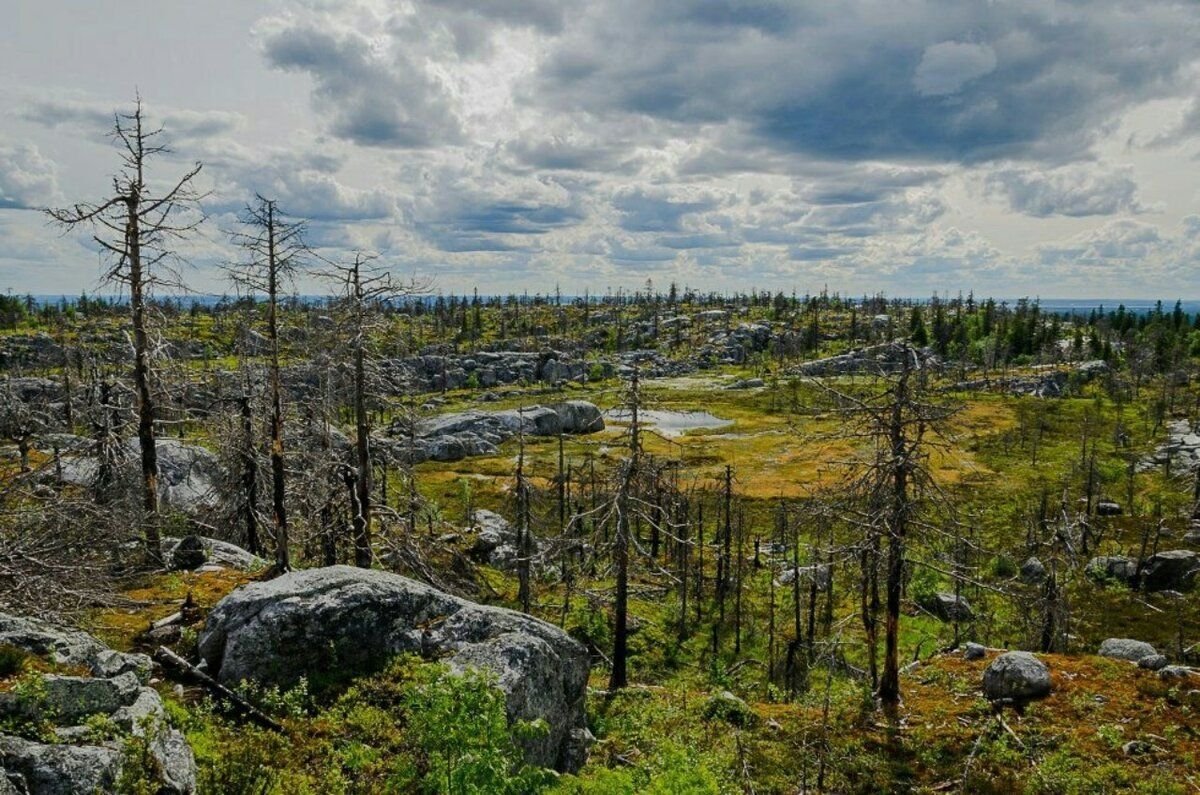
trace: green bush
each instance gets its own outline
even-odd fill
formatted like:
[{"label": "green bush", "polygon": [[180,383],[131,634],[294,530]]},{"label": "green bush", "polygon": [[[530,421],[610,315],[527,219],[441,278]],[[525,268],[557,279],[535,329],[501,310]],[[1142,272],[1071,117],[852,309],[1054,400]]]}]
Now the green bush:
[{"label": "green bush", "polygon": [[6,678],[22,672],[29,657],[26,651],[18,647],[8,644],[0,644],[0,678]]},{"label": "green bush", "polygon": [[1003,555],[999,555],[992,558],[990,565],[992,574],[996,579],[1009,579],[1016,576],[1018,572],[1017,564],[1009,557]]}]

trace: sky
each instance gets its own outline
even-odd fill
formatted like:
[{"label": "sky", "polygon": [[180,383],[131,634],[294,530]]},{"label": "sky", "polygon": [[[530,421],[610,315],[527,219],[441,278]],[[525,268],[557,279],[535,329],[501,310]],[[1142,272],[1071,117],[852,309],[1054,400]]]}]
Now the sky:
[{"label": "sky", "polygon": [[[701,290],[863,294],[1165,298],[1200,298],[1200,6],[1194,2],[1018,0],[392,0],[0,0],[0,290],[65,295],[99,291],[103,260],[89,233],[56,229],[39,209],[105,198],[118,162],[109,134],[114,112],[128,111],[137,92],[172,146],[150,173],[162,185],[200,161],[206,222],[181,249],[186,282],[201,293],[231,292],[221,266],[239,256],[228,240],[240,211],[258,192],[307,223],[309,242],[330,261],[368,250],[398,276],[430,280],[439,292],[594,294],[675,284]],[[305,294],[323,289],[312,274],[294,287]]]}]

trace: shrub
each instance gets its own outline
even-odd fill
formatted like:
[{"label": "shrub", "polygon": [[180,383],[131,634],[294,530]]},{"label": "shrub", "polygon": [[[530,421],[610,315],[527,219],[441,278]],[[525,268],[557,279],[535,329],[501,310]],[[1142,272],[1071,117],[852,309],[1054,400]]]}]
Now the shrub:
[{"label": "shrub", "polygon": [[24,670],[29,654],[21,648],[8,644],[0,644],[0,678],[6,678],[20,673]]}]

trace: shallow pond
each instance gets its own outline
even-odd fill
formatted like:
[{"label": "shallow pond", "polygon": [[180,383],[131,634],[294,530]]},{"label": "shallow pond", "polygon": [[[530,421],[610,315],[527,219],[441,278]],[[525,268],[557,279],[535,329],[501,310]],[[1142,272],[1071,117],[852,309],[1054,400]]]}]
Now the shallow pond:
[{"label": "shallow pond", "polygon": [[[639,418],[644,425],[655,430],[665,436],[672,437],[679,436],[690,430],[712,429],[728,427],[733,424],[733,420],[723,419],[704,411],[680,411],[653,409],[642,409],[639,413]],[[626,409],[618,408],[605,411],[605,419],[617,423],[628,423],[630,414]]]}]

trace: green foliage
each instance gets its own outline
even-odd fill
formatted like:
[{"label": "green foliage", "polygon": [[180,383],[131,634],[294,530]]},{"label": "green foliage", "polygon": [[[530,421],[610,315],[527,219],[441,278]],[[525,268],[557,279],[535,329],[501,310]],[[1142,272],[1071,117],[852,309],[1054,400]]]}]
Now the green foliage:
[{"label": "green foliage", "polygon": [[574,603],[568,614],[565,626],[566,631],[574,638],[585,644],[589,649],[606,652],[612,648],[612,632],[608,615],[605,610],[589,601]]},{"label": "green foliage", "polygon": [[154,753],[154,746],[163,727],[161,723],[152,717],[146,717],[140,727],[141,731],[127,735],[122,744],[120,770],[114,789],[115,795],[157,795],[160,790],[160,783],[163,779],[162,767]]},{"label": "green foliage", "polygon": [[990,567],[992,576],[998,579],[1010,579],[1018,574],[1019,568],[1013,559],[1005,555],[998,555],[991,558]]},{"label": "green foliage", "polygon": [[705,704],[702,715],[706,721],[721,721],[736,727],[748,727],[757,723],[757,716],[746,703],[727,691],[723,691],[710,697]]},{"label": "green foliage", "polygon": [[940,575],[934,570],[921,566],[916,566],[913,571],[908,586],[908,597],[918,604],[924,605],[932,602],[941,588],[942,581]]},{"label": "green foliage", "polygon": [[313,700],[310,694],[307,678],[302,677],[291,689],[283,690],[275,685],[266,687],[247,681],[241,682],[237,689],[240,695],[263,710],[279,717],[302,717],[313,709]]},{"label": "green foliage", "polygon": [[230,722],[207,706],[199,708],[187,725],[188,737],[196,751],[201,791],[262,793],[335,793],[412,792],[463,795],[475,793],[537,793],[556,781],[554,772],[525,765],[520,743],[546,735],[545,723],[507,724],[504,696],[490,676],[473,670],[455,674],[443,665],[400,657],[375,676],[362,679],[320,710],[315,707],[303,684],[288,691],[248,688],[244,692],[281,717],[287,727],[287,736]]},{"label": "green foliage", "polygon": [[585,772],[578,776],[565,776],[551,792],[555,795],[631,795],[643,793],[650,795],[715,795],[721,791],[718,778],[710,769],[702,753],[673,744],[666,744],[646,766],[635,769],[614,769],[599,768]]},{"label": "green foliage", "polygon": [[35,741],[46,742],[56,742],[53,723],[54,713],[46,701],[46,684],[42,674],[34,670],[27,670],[13,680],[9,691],[14,698],[15,703],[7,706],[5,715],[0,718],[0,733],[11,734]]},{"label": "green foliage", "polygon": [[6,678],[22,672],[30,655],[24,649],[8,644],[0,644],[0,678]]}]

